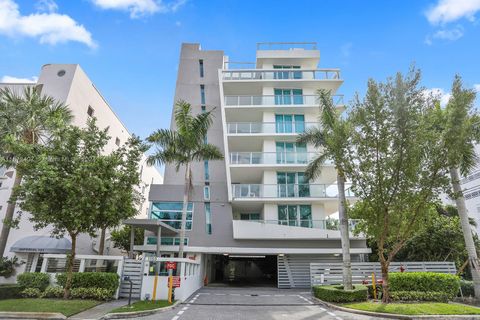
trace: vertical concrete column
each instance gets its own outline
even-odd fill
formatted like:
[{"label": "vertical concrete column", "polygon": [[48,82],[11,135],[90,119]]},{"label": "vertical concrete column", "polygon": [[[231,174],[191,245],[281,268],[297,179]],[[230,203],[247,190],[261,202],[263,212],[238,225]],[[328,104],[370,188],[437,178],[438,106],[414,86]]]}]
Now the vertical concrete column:
[{"label": "vertical concrete column", "polygon": [[134,248],[135,232],[133,224],[131,227],[130,240],[130,247],[129,258],[133,259],[134,257]]}]

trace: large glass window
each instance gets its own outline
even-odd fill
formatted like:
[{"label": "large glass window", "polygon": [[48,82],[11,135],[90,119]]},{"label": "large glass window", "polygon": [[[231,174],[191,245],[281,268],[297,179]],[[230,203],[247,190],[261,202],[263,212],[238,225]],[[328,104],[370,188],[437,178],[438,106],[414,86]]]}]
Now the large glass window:
[{"label": "large glass window", "polygon": [[306,145],[305,143],[285,142],[276,142],[276,151],[277,163],[282,164],[288,163],[303,164],[308,162]]},{"label": "large glass window", "polygon": [[206,230],[207,234],[212,234],[212,224],[211,207],[209,202],[205,203],[205,212]]},{"label": "large glass window", "polygon": [[288,69],[300,69],[300,66],[277,65],[276,65],[273,66],[274,69],[285,69],[290,71],[283,71],[274,72],[274,79],[302,79],[302,72],[300,71],[296,71],[292,72]]},{"label": "large glass window", "polygon": [[201,100],[201,104],[204,105],[206,104],[205,87],[204,85],[200,85]]},{"label": "large glass window", "polygon": [[[180,238],[176,237],[161,237],[160,242],[161,245],[179,245],[180,243]],[[155,236],[151,236],[147,237],[147,244],[152,245],[156,245],[157,241],[157,237]],[[188,245],[188,238],[184,238],[184,244],[187,245]]]},{"label": "large glass window", "polygon": [[[177,229],[181,229],[182,214],[183,202],[153,202],[152,205],[150,219],[156,219],[161,221]],[[187,207],[186,222],[186,229],[190,231],[192,227],[193,209],[193,203],[189,202]]]},{"label": "large glass window", "polygon": [[302,89],[274,89],[275,99],[275,104],[278,105],[289,105],[293,104],[295,105],[299,105],[303,104],[303,93]]},{"label": "large glass window", "polygon": [[305,124],[304,115],[281,114],[275,114],[276,129],[276,133],[303,133],[305,130]]},{"label": "large glass window", "polygon": [[277,191],[278,197],[310,197],[310,186],[307,181],[303,172],[277,172]]},{"label": "large glass window", "polygon": [[258,213],[241,213],[240,216],[240,220],[249,220],[256,221],[260,220],[260,214]]},{"label": "large glass window", "polygon": [[199,61],[199,65],[200,77],[203,78],[204,76],[204,62],[201,58]]},{"label": "large glass window", "polygon": [[278,205],[278,224],[284,225],[295,226],[307,227],[312,228],[312,214],[310,205]]}]

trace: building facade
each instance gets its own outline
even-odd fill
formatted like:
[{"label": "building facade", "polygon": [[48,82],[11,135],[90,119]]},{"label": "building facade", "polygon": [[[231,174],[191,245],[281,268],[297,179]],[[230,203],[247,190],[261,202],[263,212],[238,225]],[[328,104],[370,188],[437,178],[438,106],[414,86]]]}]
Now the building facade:
[{"label": "building facade", "polygon": [[[52,97],[58,101],[65,103],[71,111],[73,116],[72,124],[81,127],[85,127],[89,118],[95,117],[99,128],[109,128],[110,139],[104,151],[109,153],[117,148],[127,141],[131,135],[127,129],[101,94],[79,65],[75,64],[47,64],[42,67],[37,83],[0,83],[0,88],[8,87],[21,93],[25,86],[34,86],[44,94]],[[32,259],[38,259],[38,253],[61,253],[53,248],[39,248],[35,245],[41,243],[54,246],[59,244],[49,239],[50,232],[48,228],[35,231],[28,218],[28,213],[23,213],[18,229],[11,229],[6,247],[5,254],[10,255],[16,254],[26,261],[28,265],[35,264]],[[144,156],[140,164],[142,182],[140,188],[145,200],[139,208],[138,217],[147,217],[149,208],[148,195],[151,184],[158,184],[163,182],[162,176],[155,167],[147,166]],[[0,219],[4,218],[15,174],[13,168],[0,168]],[[81,235],[77,242],[77,254],[98,254],[98,239],[92,238],[87,235]],[[107,233],[107,239],[105,247],[105,255],[115,251]],[[62,243],[68,246],[68,241]]]},{"label": "building facade", "polygon": [[[238,69],[222,51],[202,50],[199,44],[182,44],[174,101],[184,100],[190,103],[196,114],[213,109],[214,120],[206,140],[224,151],[225,161],[208,161],[192,163],[193,187],[187,212],[186,251],[188,259],[202,260],[205,283],[217,282],[268,283],[284,288],[310,286],[309,263],[316,261],[341,261],[341,246],[336,215],[338,204],[335,169],[331,163],[326,163],[318,180],[307,182],[303,173],[307,164],[319,152],[312,145],[296,143],[297,136],[307,129],[319,125],[319,109],[316,93],[318,89],[330,90],[339,109],[343,108],[343,97],[336,94],[343,82],[338,69],[318,69],[320,54],[313,43],[259,44],[256,54],[256,62],[250,67],[243,64]],[[146,225],[161,222],[178,231],[181,221],[184,169],[176,170],[174,166],[166,165],[163,185],[152,185],[149,196],[151,207]],[[173,257],[178,249],[178,233],[167,230],[168,234],[162,233],[160,241],[160,256]],[[352,261],[362,261],[369,251],[364,237],[351,235]],[[156,255],[156,232],[147,232],[144,245],[134,247],[148,255]],[[175,131],[175,123],[172,116],[171,129]]]}]

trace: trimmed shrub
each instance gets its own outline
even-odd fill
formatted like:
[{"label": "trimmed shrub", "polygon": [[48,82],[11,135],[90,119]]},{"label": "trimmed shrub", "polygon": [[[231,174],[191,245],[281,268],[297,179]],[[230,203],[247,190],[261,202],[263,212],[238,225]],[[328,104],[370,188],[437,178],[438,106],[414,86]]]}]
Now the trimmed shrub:
[{"label": "trimmed shrub", "polygon": [[6,284],[4,285],[0,285],[0,300],[5,299],[17,298],[21,296],[21,292],[24,288],[22,287],[17,284]]},{"label": "trimmed shrub", "polygon": [[38,290],[43,291],[49,286],[50,282],[50,278],[48,274],[44,273],[37,272],[34,272],[30,273],[25,273],[18,275],[17,280],[18,285],[26,289],[33,288],[40,289]]},{"label": "trimmed shrub", "polygon": [[115,292],[107,289],[101,288],[97,288],[93,287],[91,288],[73,288],[70,293],[70,297],[73,299],[83,299],[104,300],[109,300],[113,298]]},{"label": "trimmed shrub", "polygon": [[366,301],[368,297],[368,288],[363,285],[355,285],[353,290],[344,290],[342,285],[327,285],[325,286],[314,286],[313,288],[314,296],[319,299],[324,301],[331,302],[343,303],[354,302]]},{"label": "trimmed shrub", "polygon": [[42,293],[38,288],[26,288],[21,292],[21,296],[25,298],[37,298],[41,297]]},{"label": "trimmed shrub", "polygon": [[390,292],[401,291],[434,292],[444,293],[449,297],[448,300],[453,299],[458,294],[460,287],[460,280],[458,276],[448,274],[429,272],[405,272],[401,273],[390,273],[389,278]]},{"label": "trimmed shrub", "polygon": [[395,301],[429,301],[444,302],[448,302],[450,297],[447,293],[443,292],[438,292],[408,291],[391,291],[390,294],[390,298]]},{"label": "trimmed shrub", "polygon": [[[463,297],[475,297],[475,295],[473,281],[464,280],[460,280],[460,284]],[[458,296],[461,296],[460,292],[459,291]]]},{"label": "trimmed shrub", "polygon": [[46,288],[41,297],[44,298],[62,298],[64,294],[64,290],[62,287],[56,286],[50,286]]},{"label": "trimmed shrub", "polygon": [[[381,284],[377,284],[376,286],[377,298],[378,300],[381,296],[383,291],[383,288]],[[373,285],[369,284],[371,285],[366,285],[368,290],[368,294],[369,298],[373,299],[374,298],[373,289]]]},{"label": "trimmed shrub", "polygon": [[[115,292],[119,285],[119,278],[118,274],[114,273],[96,272],[84,272],[82,273],[73,273],[72,284],[72,288],[100,288],[108,290],[111,292]],[[66,282],[66,273],[57,274],[56,278],[58,286],[64,287]]]}]

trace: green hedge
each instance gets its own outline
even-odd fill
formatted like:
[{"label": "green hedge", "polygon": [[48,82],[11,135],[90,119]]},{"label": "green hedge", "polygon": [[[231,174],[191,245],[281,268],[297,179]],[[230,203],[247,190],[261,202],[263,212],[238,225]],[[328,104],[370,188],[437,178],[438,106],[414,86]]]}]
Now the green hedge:
[{"label": "green hedge", "polygon": [[450,298],[449,294],[442,292],[438,292],[408,291],[391,291],[390,294],[390,298],[395,301],[429,301],[444,302],[448,302]]},{"label": "green hedge", "polygon": [[17,284],[24,288],[24,289],[35,288],[41,290],[39,291],[43,291],[49,286],[50,282],[50,278],[49,275],[45,273],[34,272],[32,273],[24,273],[17,276]]},{"label": "green hedge", "polygon": [[[112,292],[116,291],[119,285],[119,278],[118,274],[114,273],[96,272],[84,272],[82,273],[73,273],[72,284],[72,288],[99,288],[108,290]],[[64,287],[66,280],[66,273],[57,274],[56,278],[58,286]]]},{"label": "green hedge", "polygon": [[64,295],[64,290],[62,287],[56,286],[48,286],[42,294],[41,298],[62,298]]},{"label": "green hedge", "polygon": [[313,288],[314,296],[319,299],[324,301],[342,303],[353,302],[366,301],[368,297],[368,290],[366,286],[362,285],[355,285],[353,290],[343,290],[343,286],[335,285],[328,285],[324,286],[314,286]]},{"label": "green hedge", "polygon": [[460,280],[458,276],[448,274],[429,272],[404,272],[402,273],[390,273],[389,278],[389,286],[391,292],[399,291],[430,292],[428,293],[434,292],[445,293],[450,301],[452,299],[458,294],[460,287]]},{"label": "green hedge", "polygon": [[112,291],[107,289],[95,287],[90,287],[92,288],[73,288],[70,293],[70,298],[75,299],[83,299],[104,300],[109,300],[113,298],[116,291]]},{"label": "green hedge", "polygon": [[21,292],[21,296],[25,298],[40,298],[42,294],[42,292],[37,288],[26,288]]},{"label": "green hedge", "polygon": [[[462,290],[463,297],[475,297],[475,295],[473,281],[464,280],[460,280],[461,292]],[[461,296],[460,292],[459,291],[458,296]]]},{"label": "green hedge", "polygon": [[6,284],[4,285],[0,285],[0,300],[7,299],[17,298],[21,296],[21,294],[20,294],[23,289],[24,288],[17,284]]}]

